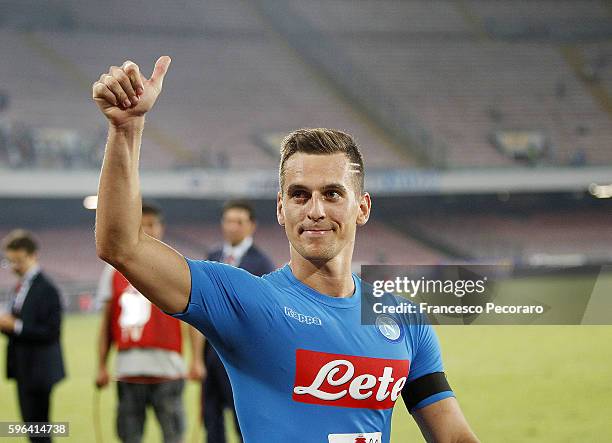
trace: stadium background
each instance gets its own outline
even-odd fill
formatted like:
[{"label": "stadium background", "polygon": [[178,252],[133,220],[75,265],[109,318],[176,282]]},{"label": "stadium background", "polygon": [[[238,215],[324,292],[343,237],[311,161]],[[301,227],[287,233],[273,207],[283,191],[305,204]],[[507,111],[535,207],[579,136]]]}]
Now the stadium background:
[{"label": "stadium background", "polygon": [[[42,242],[42,265],[61,286],[70,312],[64,324],[63,337],[69,376],[54,393],[53,420],[71,422],[71,441],[93,441],[95,340],[99,319],[91,296],[103,265],[96,257],[90,196],[95,195],[105,135],[105,123],[90,98],[91,84],[110,66],[131,58],[148,74],[159,54],[174,58],[160,100],[147,119],[142,158],[143,195],[159,202],[167,214],[167,242],[196,259],[221,240],[217,222],[222,202],[231,196],[253,198],[260,219],[257,240],[281,266],[289,257],[285,237],[273,218],[279,142],[284,133],[299,127],[335,127],[353,134],[363,149],[368,172],[366,183],[374,198],[373,220],[358,233],[354,264],[434,264],[461,261],[510,264],[517,269],[609,264],[612,258],[611,204],[612,185],[612,2],[601,0],[294,0],[66,1],[0,1],[0,237],[17,226],[32,229]],[[609,423],[612,356],[609,347],[612,331],[610,326],[447,326],[438,328],[449,378],[469,420],[482,441],[533,442],[612,441]],[[418,430],[400,404],[394,415],[393,442],[420,441]],[[102,392],[98,412],[105,441],[113,441],[114,390]],[[14,386],[0,380],[0,420],[18,419]],[[188,387],[189,442],[196,436],[197,387]],[[7,269],[0,269],[0,296],[5,300],[14,281]],[[158,429],[147,427],[147,441],[158,441]],[[544,277],[549,289],[564,283],[555,277]],[[527,282],[527,290],[538,292],[541,283]],[[603,273],[602,289],[612,288],[609,277]]]}]

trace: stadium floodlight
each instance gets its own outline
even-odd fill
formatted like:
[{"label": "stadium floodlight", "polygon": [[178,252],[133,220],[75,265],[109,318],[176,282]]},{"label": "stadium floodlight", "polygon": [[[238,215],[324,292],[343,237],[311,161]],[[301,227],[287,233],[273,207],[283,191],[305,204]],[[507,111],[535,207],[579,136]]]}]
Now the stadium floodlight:
[{"label": "stadium floodlight", "polygon": [[591,183],[588,189],[591,195],[597,198],[612,198],[612,184],[608,185],[599,185],[595,183]]},{"label": "stadium floodlight", "polygon": [[84,198],[83,202],[83,206],[87,209],[91,210],[95,210],[97,207],[98,196],[96,195],[92,195]]}]

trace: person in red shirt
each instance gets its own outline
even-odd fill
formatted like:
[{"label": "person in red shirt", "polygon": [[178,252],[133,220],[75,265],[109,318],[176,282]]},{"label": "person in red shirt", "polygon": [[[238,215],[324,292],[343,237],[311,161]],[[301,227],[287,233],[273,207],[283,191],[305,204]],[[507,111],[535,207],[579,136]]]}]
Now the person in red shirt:
[{"label": "person in red shirt", "polygon": [[[121,273],[109,267],[102,276],[98,290],[98,298],[105,303],[104,314],[98,341],[99,363],[96,385],[101,388],[107,386],[110,380],[106,362],[113,343],[118,351],[115,368],[118,392],[117,433],[122,442],[138,442],[142,440],[147,406],[153,408],[162,430],[164,442],[182,442],[185,429],[185,415],[182,397],[185,376],[199,381],[203,374],[201,351],[194,346],[200,342],[194,338],[200,333],[189,326],[189,332],[193,348],[191,364],[188,373],[182,355],[182,331],[180,322],[160,310],[135,289]],[[163,237],[164,226],[161,211],[151,204],[144,204],[142,210],[142,228],[144,233],[159,240]]]}]

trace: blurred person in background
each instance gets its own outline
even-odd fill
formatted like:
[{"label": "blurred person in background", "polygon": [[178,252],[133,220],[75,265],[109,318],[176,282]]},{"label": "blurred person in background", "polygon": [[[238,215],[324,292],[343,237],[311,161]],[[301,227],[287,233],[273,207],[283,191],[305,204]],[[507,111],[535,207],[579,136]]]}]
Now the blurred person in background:
[{"label": "blurred person in background", "polygon": [[[41,270],[38,260],[38,245],[32,234],[23,230],[14,230],[2,242],[5,257],[18,280],[13,292],[10,312],[0,314],[0,330],[8,336],[7,359],[7,378],[16,380],[20,410],[23,422],[49,422],[51,393],[54,385],[65,377],[65,373],[60,340],[62,313],[61,297],[55,285]],[[30,438],[32,442],[52,441],[47,437]]]},{"label": "blurred person in background", "polygon": [[[142,442],[147,407],[152,406],[162,431],[164,442],[169,443],[182,442],[185,430],[185,411],[183,403],[184,377],[200,381],[203,375],[202,352],[196,348],[203,340],[194,338],[202,334],[187,325],[192,345],[192,359],[188,374],[182,354],[183,332],[181,322],[169,316],[153,305],[132,286],[121,273],[108,266],[103,272],[97,293],[103,308],[103,316],[98,341],[99,365],[95,383],[100,388],[108,386],[110,378],[107,368],[107,361],[113,342],[118,351],[115,370],[118,398],[116,421],[116,432],[122,443]],[[159,208],[151,204],[144,204],[142,208],[142,229],[145,234],[160,241],[164,232],[163,216]]]},{"label": "blurred person in background", "polygon": [[[225,263],[244,269],[254,275],[259,276],[272,272],[275,268],[270,258],[253,243],[253,235],[256,229],[256,221],[254,209],[250,203],[244,200],[230,200],[223,207],[221,222],[221,228],[224,241],[223,246],[210,252],[207,260]],[[202,384],[202,408],[208,443],[226,443],[225,430],[224,409],[229,408],[233,411],[238,435],[240,435],[239,427],[235,412],[231,385],[225,369],[217,353],[210,343],[200,334],[201,339],[204,343],[204,360],[206,376]]]}]

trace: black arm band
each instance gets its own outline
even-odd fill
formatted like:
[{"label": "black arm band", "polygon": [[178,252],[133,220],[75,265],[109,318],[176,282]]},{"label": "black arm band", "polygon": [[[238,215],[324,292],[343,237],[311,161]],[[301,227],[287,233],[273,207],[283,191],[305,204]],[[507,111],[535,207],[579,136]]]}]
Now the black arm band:
[{"label": "black arm band", "polygon": [[435,394],[447,391],[451,391],[451,389],[444,372],[435,372],[423,376],[417,379],[412,381],[405,386],[402,391],[402,396],[408,410],[410,411],[421,401]]}]

